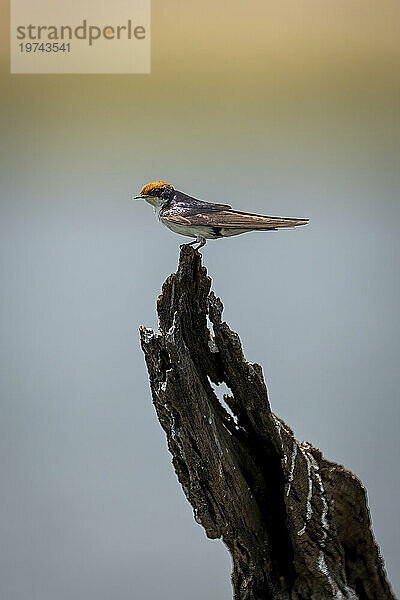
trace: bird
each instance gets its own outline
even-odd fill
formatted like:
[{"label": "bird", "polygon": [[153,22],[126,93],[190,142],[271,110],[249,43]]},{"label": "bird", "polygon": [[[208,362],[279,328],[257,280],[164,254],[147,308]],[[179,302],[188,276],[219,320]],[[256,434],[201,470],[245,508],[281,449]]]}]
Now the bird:
[{"label": "bird", "polygon": [[174,232],[184,236],[195,238],[188,246],[198,243],[197,250],[204,246],[208,239],[216,239],[233,236],[252,231],[269,231],[284,228],[289,228],[307,224],[310,219],[304,218],[269,216],[234,210],[230,205],[203,201],[186,194],[175,189],[171,184],[161,180],[157,180],[146,184],[142,188],[139,195],[133,199],[142,199],[153,206],[158,219],[162,224]]}]

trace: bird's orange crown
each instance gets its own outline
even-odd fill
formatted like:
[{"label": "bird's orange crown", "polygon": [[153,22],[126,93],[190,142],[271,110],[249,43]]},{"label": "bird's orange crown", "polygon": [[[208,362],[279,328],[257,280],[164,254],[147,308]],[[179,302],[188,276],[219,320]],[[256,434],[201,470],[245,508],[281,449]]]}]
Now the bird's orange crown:
[{"label": "bird's orange crown", "polygon": [[173,186],[170,184],[164,181],[158,180],[151,182],[143,186],[140,193],[142,195],[146,195],[150,194],[153,189],[158,188],[168,187],[172,188]]}]

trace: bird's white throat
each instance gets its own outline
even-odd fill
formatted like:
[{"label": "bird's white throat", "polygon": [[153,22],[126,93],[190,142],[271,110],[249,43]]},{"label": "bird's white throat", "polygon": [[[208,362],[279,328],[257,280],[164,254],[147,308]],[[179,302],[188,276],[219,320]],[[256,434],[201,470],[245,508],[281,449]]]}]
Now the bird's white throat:
[{"label": "bird's white throat", "polygon": [[146,198],[146,201],[154,207],[154,211],[157,217],[158,220],[159,218],[159,214],[162,207],[169,201],[164,198],[158,197],[150,197],[150,196]]}]

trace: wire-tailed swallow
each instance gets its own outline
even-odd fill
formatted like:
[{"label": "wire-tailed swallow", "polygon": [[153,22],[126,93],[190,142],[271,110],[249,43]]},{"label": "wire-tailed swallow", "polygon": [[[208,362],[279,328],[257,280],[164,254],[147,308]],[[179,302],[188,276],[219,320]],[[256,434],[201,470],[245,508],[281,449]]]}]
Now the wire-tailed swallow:
[{"label": "wire-tailed swallow", "polygon": [[308,224],[308,219],[268,216],[234,210],[230,205],[201,201],[175,189],[172,185],[163,181],[154,181],[145,185],[141,190],[140,195],[134,198],[145,200],[154,207],[157,216],[161,223],[176,233],[189,237],[196,238],[187,245],[198,243],[197,250],[205,245],[207,239],[215,239],[237,235],[252,231],[266,231]]}]

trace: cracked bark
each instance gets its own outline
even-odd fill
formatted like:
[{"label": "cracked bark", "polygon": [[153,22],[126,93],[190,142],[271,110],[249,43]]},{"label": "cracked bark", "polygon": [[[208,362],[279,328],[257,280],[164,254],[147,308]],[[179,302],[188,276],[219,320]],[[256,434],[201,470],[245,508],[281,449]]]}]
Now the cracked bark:
[{"label": "cracked bark", "polygon": [[[325,459],[319,450],[308,443],[298,442],[289,426],[271,412],[261,367],[245,360],[238,335],[222,320],[223,304],[210,290],[211,281],[201,263],[201,255],[191,247],[183,246],[177,273],[167,277],[157,302],[160,333],[141,327],[141,341],[149,374],[153,400],[160,423],[166,434],[176,474],[193,509],[196,521],[203,526],[209,538],[222,538],[232,555],[233,567],[232,580],[235,600],[388,600],[394,598],[385,574],[382,559],[372,533],[365,489],[357,478],[341,466]],[[224,381],[232,392],[223,398],[228,409],[218,400],[211,383],[217,385]]]}]

